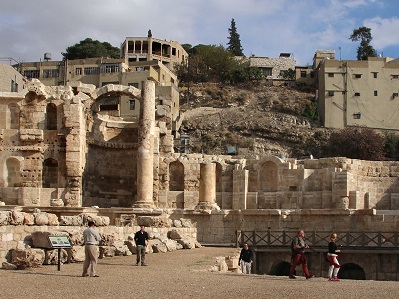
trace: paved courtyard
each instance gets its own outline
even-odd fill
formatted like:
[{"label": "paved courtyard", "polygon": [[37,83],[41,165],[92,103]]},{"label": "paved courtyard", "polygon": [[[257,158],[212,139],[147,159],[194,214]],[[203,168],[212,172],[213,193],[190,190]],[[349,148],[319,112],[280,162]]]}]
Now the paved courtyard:
[{"label": "paved courtyard", "polygon": [[135,256],[106,258],[99,260],[98,272],[99,278],[81,277],[82,264],[66,264],[61,266],[61,271],[57,271],[57,266],[47,266],[26,270],[13,271],[0,269],[0,275],[1,289],[0,298],[134,298],[142,297],[153,298],[296,298],[399,298],[399,282],[341,280],[340,282],[329,282],[324,278],[315,278],[309,281],[300,276],[297,280],[291,280],[286,277],[213,272],[209,271],[217,256],[233,255],[238,250],[233,248],[222,248],[205,247],[197,249],[147,255],[148,267],[134,267]]}]

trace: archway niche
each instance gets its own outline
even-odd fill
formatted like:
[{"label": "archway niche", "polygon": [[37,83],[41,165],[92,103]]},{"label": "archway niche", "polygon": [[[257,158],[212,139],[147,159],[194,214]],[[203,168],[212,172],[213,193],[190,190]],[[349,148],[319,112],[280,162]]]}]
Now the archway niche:
[{"label": "archway niche", "polygon": [[358,265],[354,263],[348,263],[343,265],[342,265],[338,273],[338,278],[343,279],[362,280],[366,280],[366,275],[364,269]]},{"label": "archway niche", "polygon": [[57,188],[58,186],[58,163],[55,159],[49,158],[44,161],[43,164],[42,183],[42,187],[45,188]]},{"label": "archway niche", "polygon": [[57,106],[53,103],[49,103],[46,108],[46,129],[49,130],[57,130]]},{"label": "archway niche", "polygon": [[19,129],[20,123],[20,108],[18,104],[14,103],[10,103],[8,106],[8,117],[6,126],[10,129]]},{"label": "archway niche", "polygon": [[169,164],[169,191],[184,191],[184,166],[181,162],[177,161],[175,161]]},{"label": "archway niche", "polygon": [[6,159],[6,167],[5,169],[6,173],[5,178],[6,176],[5,185],[7,187],[19,187],[21,183],[21,163],[19,159],[13,157]]},{"label": "archway niche", "polygon": [[261,165],[260,172],[260,188],[262,191],[269,192],[276,192],[278,188],[278,167],[274,162],[270,161],[266,161]]},{"label": "archway niche", "polygon": [[222,171],[222,167],[220,163],[216,163],[216,192],[222,192],[223,182],[222,177],[223,175]]},{"label": "archway niche", "polygon": [[284,261],[280,261],[274,263],[271,268],[270,271],[269,275],[282,276],[288,276],[290,271],[291,264],[288,262]]}]

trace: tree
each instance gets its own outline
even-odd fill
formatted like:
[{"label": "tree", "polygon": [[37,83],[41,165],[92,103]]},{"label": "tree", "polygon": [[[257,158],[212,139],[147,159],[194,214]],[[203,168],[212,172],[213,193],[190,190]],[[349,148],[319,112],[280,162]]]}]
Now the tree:
[{"label": "tree", "polygon": [[236,24],[234,18],[231,21],[231,26],[228,30],[229,34],[228,40],[230,41],[226,44],[228,45],[227,50],[233,54],[235,56],[244,56],[242,47],[241,45],[240,36],[237,31]]},{"label": "tree", "polygon": [[287,69],[289,70],[284,70],[282,71],[282,75],[283,79],[290,80],[294,80],[295,78],[295,70],[294,70],[291,68]]},{"label": "tree", "polygon": [[385,160],[385,138],[384,136],[369,128],[363,127],[348,127],[332,133],[327,144],[326,152],[330,156],[340,156],[354,159],[373,160]]},{"label": "tree", "polygon": [[370,44],[370,43],[372,39],[371,33],[371,29],[363,26],[353,30],[353,32],[349,39],[353,41],[359,41],[360,39],[360,45],[357,50],[357,59],[360,60],[367,60],[369,56],[370,57],[375,57],[377,56],[376,51]]},{"label": "tree", "polygon": [[106,42],[101,42],[97,40],[92,40],[91,38],[87,38],[81,41],[77,44],[67,47],[66,52],[62,54],[64,59],[80,59],[100,57],[120,58],[120,49],[117,47],[113,47],[110,43]]}]

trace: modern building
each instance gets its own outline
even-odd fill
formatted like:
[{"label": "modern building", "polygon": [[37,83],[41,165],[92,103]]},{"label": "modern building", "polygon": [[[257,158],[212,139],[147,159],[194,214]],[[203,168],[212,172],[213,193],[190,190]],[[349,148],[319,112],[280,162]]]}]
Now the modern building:
[{"label": "modern building", "polygon": [[187,61],[188,57],[188,53],[184,49],[177,41],[169,41],[157,39],[152,37],[151,31],[148,32],[148,37],[127,37],[121,46],[122,52],[122,58],[129,62],[158,60],[168,68],[173,70],[175,64],[179,64]]},{"label": "modern building", "polygon": [[330,59],[325,59],[320,61],[317,68],[319,113],[322,124],[326,127],[333,128],[340,128],[357,125],[378,129],[391,130],[399,130],[399,59],[370,57],[365,61],[340,60]]},{"label": "modern building", "polygon": [[261,70],[266,79],[282,79],[282,72],[290,69],[295,70],[295,61],[291,53],[281,53],[279,58],[260,57],[252,56],[248,58],[249,60],[250,67],[255,67]]},{"label": "modern building", "polygon": [[[44,61],[19,63],[14,66],[20,73],[28,79],[39,79],[41,83],[47,86],[74,85],[78,82],[85,84],[91,84],[98,88],[109,84],[131,86],[142,89],[142,84],[150,77],[157,82],[156,87],[156,97],[157,113],[160,118],[164,120],[168,128],[175,132],[178,130],[179,106],[178,78],[172,71],[174,63],[186,62],[187,54],[180,44],[172,41],[168,42],[149,37],[145,38],[127,38],[122,46],[122,58],[117,59],[107,58],[93,58],[58,61],[52,61],[47,52],[44,57]],[[117,97],[111,97],[100,106],[102,113],[134,120],[138,118],[140,109],[140,102],[125,96],[121,95]]]},{"label": "modern building", "polygon": [[14,68],[10,65],[0,63],[0,93],[7,92],[18,92],[23,89],[25,88],[27,80]]}]

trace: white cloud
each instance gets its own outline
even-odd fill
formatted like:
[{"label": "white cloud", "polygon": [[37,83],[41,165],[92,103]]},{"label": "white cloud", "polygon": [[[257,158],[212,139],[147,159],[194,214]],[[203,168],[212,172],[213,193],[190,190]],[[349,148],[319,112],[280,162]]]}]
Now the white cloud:
[{"label": "white cloud", "polygon": [[370,19],[364,21],[364,26],[372,29],[371,32],[373,39],[371,43],[376,49],[380,50],[386,47],[394,45],[399,45],[399,18],[395,17],[388,19],[383,19],[379,17],[374,18]]}]

